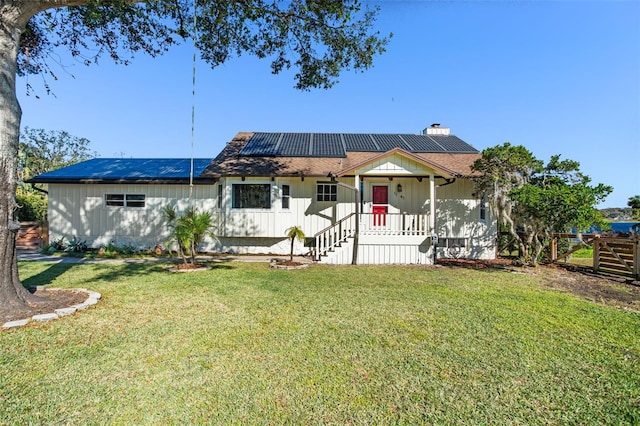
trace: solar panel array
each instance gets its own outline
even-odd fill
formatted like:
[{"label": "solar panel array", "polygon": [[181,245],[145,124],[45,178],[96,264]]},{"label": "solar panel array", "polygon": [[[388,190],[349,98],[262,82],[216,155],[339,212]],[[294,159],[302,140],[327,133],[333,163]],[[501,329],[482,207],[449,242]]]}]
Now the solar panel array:
[{"label": "solar panel array", "polygon": [[248,156],[316,157],[345,157],[347,152],[353,151],[364,152],[386,152],[396,148],[415,153],[477,153],[478,151],[470,145],[453,135],[377,134],[349,134],[327,133],[272,133],[261,132],[253,134],[241,151],[239,155]]}]

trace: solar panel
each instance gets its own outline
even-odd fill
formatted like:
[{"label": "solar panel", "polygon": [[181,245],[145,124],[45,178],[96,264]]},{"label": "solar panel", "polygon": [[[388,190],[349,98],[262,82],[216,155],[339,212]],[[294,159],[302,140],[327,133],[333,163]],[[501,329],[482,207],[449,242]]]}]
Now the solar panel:
[{"label": "solar panel", "polygon": [[428,137],[423,135],[406,134],[401,136],[410,144],[412,148],[412,152],[426,153],[431,152],[445,152],[444,148],[438,144],[432,139]]},{"label": "solar panel", "polygon": [[368,134],[343,134],[346,146],[346,150],[349,151],[377,152],[382,151],[374,142]]},{"label": "solar panel", "polygon": [[444,148],[445,152],[470,153],[474,153],[478,152],[475,148],[453,135],[431,135],[430,137],[436,141],[440,145]]},{"label": "solar panel", "polygon": [[277,151],[277,155],[293,157],[300,157],[309,156],[310,149],[311,133],[284,133],[283,135]]},{"label": "solar panel", "polygon": [[312,135],[312,143],[311,156],[318,157],[345,157],[346,155],[340,134],[334,133],[317,133]]},{"label": "solar panel", "polygon": [[240,155],[251,156],[273,156],[278,154],[277,149],[281,133],[262,133],[258,132],[253,134],[253,135],[241,150]]},{"label": "solar panel", "polygon": [[399,135],[395,134],[374,134],[373,137],[382,151],[388,151],[396,148],[400,148],[404,150],[410,150],[410,148],[402,139]]}]

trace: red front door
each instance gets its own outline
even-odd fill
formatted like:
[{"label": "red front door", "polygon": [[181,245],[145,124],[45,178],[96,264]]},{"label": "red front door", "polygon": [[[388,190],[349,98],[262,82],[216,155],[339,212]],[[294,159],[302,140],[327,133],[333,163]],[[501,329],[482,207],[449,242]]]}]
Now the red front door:
[{"label": "red front door", "polygon": [[373,198],[372,202],[373,224],[375,226],[386,226],[386,215],[388,212],[388,186],[372,186]]}]

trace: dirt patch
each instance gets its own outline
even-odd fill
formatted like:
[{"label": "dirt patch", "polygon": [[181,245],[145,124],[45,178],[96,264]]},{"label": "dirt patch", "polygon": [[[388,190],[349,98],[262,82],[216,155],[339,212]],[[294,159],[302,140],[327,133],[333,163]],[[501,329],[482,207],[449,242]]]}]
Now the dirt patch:
[{"label": "dirt patch", "polygon": [[464,259],[439,259],[438,263],[444,266],[478,269],[497,269],[508,270],[518,273],[532,273],[541,277],[538,281],[542,286],[571,294],[579,298],[602,304],[640,312],[640,282],[619,276],[594,273],[590,268],[560,264],[539,266],[535,268],[514,266],[509,259],[482,260]]},{"label": "dirt patch", "polygon": [[541,282],[547,287],[568,292],[580,298],[607,305],[640,312],[640,282],[623,277],[612,275],[596,274],[588,268],[582,268],[569,265],[551,265],[542,268],[549,278]]},{"label": "dirt patch", "polygon": [[503,269],[512,266],[513,262],[509,259],[456,259],[437,259],[437,264],[445,266],[451,266],[468,268],[473,269]]},{"label": "dirt patch", "polygon": [[25,319],[41,314],[54,313],[56,309],[68,308],[74,305],[83,303],[87,298],[87,294],[82,292],[63,290],[48,291],[47,289],[30,290],[35,297],[34,302],[23,308],[17,309],[7,306],[0,306],[0,325],[10,321]]}]

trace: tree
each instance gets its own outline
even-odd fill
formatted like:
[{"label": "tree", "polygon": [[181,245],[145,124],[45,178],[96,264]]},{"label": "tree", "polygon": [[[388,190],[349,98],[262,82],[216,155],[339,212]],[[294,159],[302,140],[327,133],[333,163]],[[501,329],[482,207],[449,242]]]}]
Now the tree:
[{"label": "tree", "polygon": [[536,265],[553,232],[567,232],[572,228],[584,231],[593,225],[604,226],[604,219],[595,206],[603,201],[613,188],[602,184],[591,186],[589,177],[580,172],[579,163],[571,160],[561,160],[559,155],[552,156],[549,162],[545,165],[522,146],[516,146],[506,143],[502,145],[484,150],[481,158],[474,163],[473,169],[483,174],[476,181],[477,190],[489,200],[498,213],[499,226],[507,230],[518,245],[524,263]]},{"label": "tree", "polygon": [[290,261],[293,261],[294,243],[296,239],[301,242],[305,242],[304,241],[306,237],[303,231],[300,227],[296,226],[292,226],[285,231],[286,235],[291,241]]},{"label": "tree", "polygon": [[214,225],[213,217],[207,212],[200,213],[195,207],[189,207],[183,215],[179,215],[173,205],[167,205],[163,210],[163,214],[171,231],[171,239],[177,243],[179,253],[183,260],[183,264],[187,264],[186,254],[190,255],[190,263],[194,265],[198,247],[206,236],[216,238],[213,231]]},{"label": "tree", "polygon": [[18,186],[16,197],[16,201],[19,206],[14,215],[21,221],[41,221],[45,219],[47,211],[46,195],[41,191],[36,191],[25,181],[34,176],[95,157],[97,153],[89,149],[90,141],[85,138],[79,138],[71,135],[65,131],[46,131],[42,129],[31,129],[26,127],[20,137],[19,147]]},{"label": "tree", "polygon": [[374,56],[384,51],[387,40],[372,30],[377,10],[361,10],[357,0],[159,0],[146,2],[142,0],[0,0],[0,147],[0,305],[21,307],[32,297],[19,282],[15,246],[15,233],[19,227],[12,219],[16,205],[15,200],[18,141],[21,111],[16,95],[16,75],[39,73],[54,75],[47,62],[53,49],[66,48],[75,57],[87,64],[96,63],[105,54],[118,63],[127,64],[136,52],[145,52],[154,57],[190,37],[194,37],[202,58],[214,67],[244,53],[270,59],[273,74],[292,67],[297,69],[295,88],[305,90],[311,88],[328,88],[335,84],[342,69],[365,70],[371,66]]},{"label": "tree", "polygon": [[632,210],[633,219],[640,220],[640,195],[636,195],[634,196],[629,198],[627,206],[628,205]]},{"label": "tree", "polygon": [[96,157],[97,153],[89,148],[91,142],[87,139],[74,136],[65,131],[47,131],[43,129],[33,129],[26,127],[21,135],[19,142],[19,157],[21,162],[20,167],[22,171],[22,180],[26,180],[37,175]]}]

